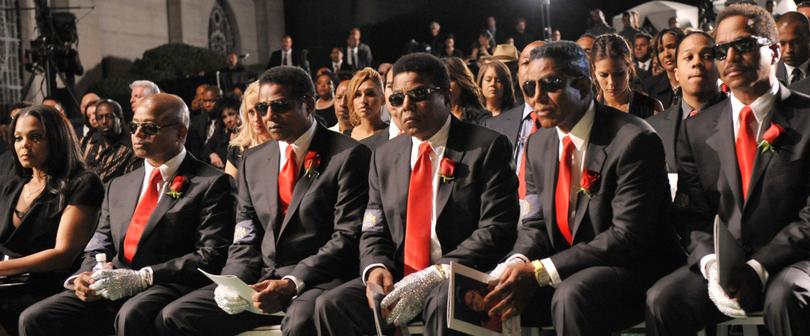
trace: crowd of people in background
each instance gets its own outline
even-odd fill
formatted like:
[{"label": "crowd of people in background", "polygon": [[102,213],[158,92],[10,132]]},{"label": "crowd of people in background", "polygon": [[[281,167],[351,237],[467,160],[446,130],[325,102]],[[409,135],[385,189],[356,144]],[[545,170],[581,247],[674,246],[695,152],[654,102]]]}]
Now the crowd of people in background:
[{"label": "crowd of people in background", "polygon": [[[285,35],[258,80],[244,84],[238,54],[227,54],[224,82],[199,85],[188,104],[147,79],[131,82],[130,120],[119,102],[89,91],[80,98],[81,123],[71,123],[56,97],[11,106],[8,125],[0,125],[0,254],[0,276],[27,284],[14,293],[2,291],[0,322],[8,334],[44,335],[62,332],[137,334],[237,333],[275,320],[286,333],[337,335],[374,333],[365,287],[372,282],[392,295],[389,319],[396,327],[423,313],[427,335],[446,331],[446,290],[440,289],[451,261],[489,271],[500,282],[484,300],[492,315],[505,319],[533,309],[549,314],[536,323],[555,326],[559,335],[605,334],[646,321],[649,334],[682,334],[763,308],[768,327],[774,335],[806,334],[810,327],[806,296],[810,268],[807,173],[810,102],[810,3],[800,3],[797,10],[774,17],[760,7],[734,4],[721,12],[714,31],[678,28],[678,20],[653,35],[641,29],[637,11],[622,13],[623,30],[615,32],[599,9],[592,10],[588,32],[567,42],[557,29],[545,42],[528,33],[526,20],[518,17],[513,33],[505,33],[490,16],[467,52],[456,46],[455,35],[442,33],[440,22],[430,22],[427,47],[390,63],[376,63],[358,28],[350,30],[344,46],[333,48],[325,64],[312,72],[305,52],[295,49],[292,36]],[[758,234],[735,228],[751,268],[731,293],[719,288],[710,224],[716,213]],[[239,276],[259,292],[253,303],[206,281],[196,269]],[[775,144],[769,132],[783,135],[780,157],[765,157]],[[241,312],[257,309],[266,312],[288,311],[283,319]],[[99,254],[112,261],[113,269],[93,269]],[[740,191],[717,181],[730,171]],[[771,120],[795,129],[770,131]],[[675,219],[692,221],[689,226],[669,223],[670,209]],[[734,127],[712,128],[727,118]],[[711,148],[729,155],[716,158]],[[766,203],[749,209],[748,202]]]}]

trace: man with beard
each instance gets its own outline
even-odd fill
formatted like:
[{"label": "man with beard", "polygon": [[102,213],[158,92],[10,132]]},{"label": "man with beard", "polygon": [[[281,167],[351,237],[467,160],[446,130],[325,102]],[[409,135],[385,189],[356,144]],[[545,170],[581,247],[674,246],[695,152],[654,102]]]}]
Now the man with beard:
[{"label": "man with beard", "polygon": [[112,179],[134,170],[141,161],[134,155],[128,130],[123,121],[123,112],[119,103],[110,99],[103,99],[96,103],[95,123],[97,127],[95,136],[92,136],[83,151],[83,157],[88,168],[98,174],[104,184]]}]

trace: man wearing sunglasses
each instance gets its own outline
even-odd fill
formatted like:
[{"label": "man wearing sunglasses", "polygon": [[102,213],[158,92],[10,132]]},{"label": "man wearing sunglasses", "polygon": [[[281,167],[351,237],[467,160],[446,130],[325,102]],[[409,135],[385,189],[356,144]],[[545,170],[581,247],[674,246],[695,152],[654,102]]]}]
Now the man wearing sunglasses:
[{"label": "man wearing sunglasses", "polygon": [[387,295],[381,303],[386,321],[399,328],[421,313],[426,324],[425,331],[427,335],[444,334],[447,327],[447,279],[450,262],[491,269],[505,254],[513,241],[519,208],[516,193],[517,183],[510,159],[510,146],[506,137],[486,128],[453,119],[449,109],[449,76],[442,62],[434,56],[424,53],[415,53],[401,57],[393,66],[393,83],[389,103],[398,110],[403,134],[383,144],[374,151],[369,178],[369,201],[364,214],[361,244],[361,276],[318,298],[317,321],[320,335],[363,335],[376,333],[372,312],[373,300],[366,300],[374,289],[367,289],[366,284],[379,286]]},{"label": "man wearing sunglasses", "polygon": [[530,137],[526,146],[526,170],[527,192],[516,242],[509,258],[492,273],[500,281],[484,299],[490,315],[504,319],[522,314],[524,324],[554,325],[558,335],[602,335],[628,328],[643,320],[645,291],[658,278],[677,267],[680,255],[674,231],[665,218],[670,202],[665,166],[665,155],[661,140],[647,123],[629,114],[600,104],[594,100],[587,56],[574,42],[554,42],[533,50],[522,88],[542,129]]},{"label": "man wearing sunglasses", "polygon": [[[154,322],[162,308],[177,298],[208,283],[207,279],[199,273],[198,268],[217,273],[222,267],[233,232],[234,198],[231,191],[232,181],[229,176],[194,158],[183,147],[189,124],[189,112],[184,102],[177,96],[160,93],[145,98],[138,106],[133,116],[132,142],[135,155],[144,159],[143,167],[115,179],[108,184],[96,232],[86,247],[84,261],[77,274],[67,279],[64,286],[70,289],[33,305],[20,315],[20,332],[25,335],[92,334],[155,335]],[[97,254],[106,254],[106,260],[112,260],[111,268],[93,272]]]},{"label": "man wearing sunglasses", "polygon": [[[717,44],[715,58],[721,78],[731,91],[729,99],[702,110],[696,117],[685,119],[677,145],[679,179],[672,216],[677,226],[692,228],[684,237],[689,256],[687,264],[657,282],[647,294],[647,331],[654,335],[684,335],[718,322],[764,310],[765,323],[773,335],[810,335],[810,311],[807,304],[810,290],[810,264],[808,260],[810,195],[810,156],[810,97],[789,90],[777,80],[774,68],[780,57],[777,29],[771,15],[760,7],[749,5],[731,5],[719,13],[715,33]],[[744,261],[724,275],[731,279],[721,285],[717,253],[714,249],[713,225],[715,216],[726,226],[739,244]]]},{"label": "man wearing sunglasses", "polygon": [[[239,168],[238,199],[234,239],[223,274],[236,276],[258,292],[251,300],[246,300],[227,288],[212,284],[182,298],[165,308],[159,330],[165,335],[232,335],[260,326],[280,323],[285,335],[314,335],[313,317],[316,298],[346,280],[357,276],[357,254],[361,220],[368,195],[367,180],[370,155],[368,148],[349,138],[328,130],[314,120],[314,86],[308,74],[300,67],[278,66],[270,69],[259,77],[259,101],[255,107],[268,129],[271,140],[246,152]],[[283,319],[276,316],[260,315],[254,312],[275,313],[281,311],[287,313]]]}]

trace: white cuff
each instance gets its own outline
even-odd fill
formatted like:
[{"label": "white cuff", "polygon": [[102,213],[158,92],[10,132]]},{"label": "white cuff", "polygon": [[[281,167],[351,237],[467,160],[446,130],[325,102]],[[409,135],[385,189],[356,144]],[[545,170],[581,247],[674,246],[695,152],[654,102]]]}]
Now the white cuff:
[{"label": "white cuff", "polygon": [[143,279],[147,286],[145,287],[152,286],[154,282],[153,274],[153,271],[151,267],[147,266],[139,270]]},{"label": "white cuff", "polygon": [[521,261],[526,262],[530,262],[530,261],[525,255],[518,253],[516,253],[509,257],[506,261],[507,263],[515,259],[519,259]]},{"label": "white cuff", "polygon": [[756,272],[760,279],[764,290],[769,277],[769,275],[767,271],[759,262],[754,259],[751,259],[746,262],[747,266],[748,265]]},{"label": "white cuff", "polygon": [[301,294],[304,288],[305,284],[302,280],[300,280],[294,276],[290,275],[289,275],[282,277],[282,281],[284,279],[288,279],[292,281],[295,285],[296,289],[296,296]]},{"label": "white cuff", "polygon": [[540,260],[549,276],[551,281],[550,286],[554,288],[561,283],[561,279],[557,270],[550,258],[546,258]]},{"label": "white cuff", "polygon": [[699,264],[701,273],[706,280],[708,280],[708,272],[707,267],[709,263],[709,262],[717,260],[716,259],[716,255],[714,254],[708,254],[700,259]]},{"label": "white cuff", "polygon": [[68,290],[75,290],[75,286],[74,283],[75,279],[79,277],[80,274],[75,274],[66,279],[63,284],[63,287]]},{"label": "white cuff", "polygon": [[381,267],[387,269],[384,264],[380,263],[376,263],[368,266],[363,270],[362,276],[362,280],[364,285],[368,285],[366,284],[368,273],[374,268]]}]

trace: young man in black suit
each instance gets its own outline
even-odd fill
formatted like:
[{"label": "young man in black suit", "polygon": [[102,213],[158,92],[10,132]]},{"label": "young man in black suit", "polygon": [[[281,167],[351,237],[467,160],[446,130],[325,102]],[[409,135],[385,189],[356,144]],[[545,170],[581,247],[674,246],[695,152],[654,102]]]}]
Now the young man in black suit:
[{"label": "young man in black suit", "polygon": [[259,102],[256,107],[273,139],[246,152],[239,169],[239,190],[234,239],[222,274],[235,275],[259,292],[251,303],[225,288],[212,284],[181,298],[164,309],[159,331],[166,335],[234,334],[263,325],[279,323],[279,318],[245,311],[251,305],[267,313],[284,311],[287,315],[280,321],[284,335],[310,335],[315,333],[313,318],[315,299],[326,291],[355,276],[358,271],[358,241],[363,211],[368,198],[367,179],[370,150],[357,142],[323,127],[314,120],[314,85],[306,72],[297,67],[279,66],[266,71],[260,78]]},{"label": "young man in black suit", "polygon": [[[780,56],[776,27],[772,18],[764,9],[751,5],[731,5],[719,13],[715,30],[717,45],[716,62],[723,81],[731,90],[730,98],[701,111],[683,124],[677,147],[679,180],[673,215],[676,225],[691,228],[683,238],[688,247],[688,263],[656,283],[647,293],[647,331],[654,335],[681,335],[695,332],[710,324],[762,310],[767,327],[776,335],[810,335],[810,312],[806,303],[810,291],[809,230],[810,158],[810,97],[791,91],[778,82],[773,70]],[[732,281],[725,289],[719,285],[717,264],[713,241],[713,224],[715,216],[726,226],[744,251],[747,262],[732,275]]]},{"label": "young man in black suit", "polygon": [[[224,264],[227,248],[233,233],[234,202],[231,177],[197,160],[183,148],[189,124],[189,110],[179,97],[162,93],[147,97],[137,107],[131,125],[133,148],[136,156],[145,159],[144,167],[115,179],[108,183],[97,230],[85,250],[86,257],[78,273],[67,280],[65,285],[71,289],[39,302],[25,310],[20,317],[20,335],[91,334],[144,335],[154,334],[153,322],[163,306],[208,282],[197,268],[217,273]],[[112,269],[92,272],[98,253],[103,253],[112,263]]]},{"label": "young man in black suit", "polygon": [[373,66],[373,56],[370,47],[366,44],[361,42],[361,33],[359,28],[352,28],[346,40],[347,44],[345,48],[346,51],[345,56],[347,65],[354,70],[360,70],[364,68]]},{"label": "young man in black suit", "polygon": [[301,52],[293,48],[293,41],[291,35],[284,35],[281,40],[281,49],[273,51],[266,68],[269,69],[275,66],[287,65],[288,66],[296,66],[301,67],[305,63],[303,58],[301,56]]},{"label": "young man in black suit", "polygon": [[504,319],[523,313],[525,323],[546,325],[550,317],[558,335],[602,335],[632,326],[643,320],[645,291],[660,277],[675,268],[681,256],[674,231],[666,219],[670,202],[663,145],[651,127],[640,119],[596,102],[591,87],[590,68],[585,52],[573,42],[556,42],[534,49],[522,89],[542,129],[529,138],[526,149],[527,190],[516,244],[502,271],[492,272],[500,280],[484,301],[491,316]]},{"label": "young man in black suit", "polygon": [[[456,120],[449,112],[449,76],[440,59],[425,53],[415,53],[400,58],[393,66],[393,92],[389,98],[390,104],[398,108],[403,134],[382,144],[374,151],[369,176],[369,201],[365,211],[360,249],[361,276],[318,298],[317,305],[317,323],[319,335],[357,335],[374,333],[374,322],[366,294],[366,283],[379,285],[388,295],[382,305],[394,311],[386,318],[396,326],[404,324],[421,312],[426,324],[425,333],[431,334],[446,327],[446,300],[437,299],[447,292],[446,274],[450,262],[485,268],[492,267],[505,255],[515,238],[515,223],[518,217],[517,183],[510,159],[510,147],[506,137],[488,129]],[[399,281],[396,292],[392,292],[395,281]]]}]

